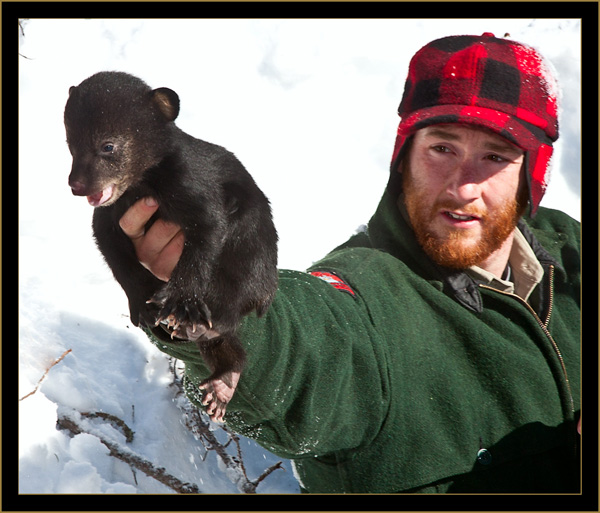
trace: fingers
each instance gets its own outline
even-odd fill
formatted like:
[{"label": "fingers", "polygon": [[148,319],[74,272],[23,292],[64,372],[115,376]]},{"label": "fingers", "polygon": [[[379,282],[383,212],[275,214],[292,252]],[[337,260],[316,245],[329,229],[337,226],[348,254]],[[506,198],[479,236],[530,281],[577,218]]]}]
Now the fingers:
[{"label": "fingers", "polygon": [[133,241],[139,261],[158,278],[164,281],[168,281],[174,268],[178,261],[183,249],[185,240],[183,232],[177,225],[158,219],[152,226],[144,236]]},{"label": "fingers", "polygon": [[120,219],[119,224],[124,233],[132,240],[139,262],[162,281],[168,281],[178,261],[184,246],[184,235],[179,226],[158,218],[146,233],[145,228],[147,223],[157,210],[159,206],[155,199],[147,197],[135,202]]},{"label": "fingers", "polygon": [[135,241],[144,235],[145,231],[144,230],[146,224],[158,208],[158,203],[152,197],[147,197],[137,201],[132,207],[131,206],[121,218],[119,222],[120,227],[128,237]]}]

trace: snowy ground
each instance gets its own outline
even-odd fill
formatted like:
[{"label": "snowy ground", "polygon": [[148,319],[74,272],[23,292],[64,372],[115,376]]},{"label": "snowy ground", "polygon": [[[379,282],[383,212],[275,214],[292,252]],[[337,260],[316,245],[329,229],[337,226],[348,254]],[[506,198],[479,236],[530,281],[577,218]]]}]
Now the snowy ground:
[{"label": "snowy ground", "polygon": [[[113,459],[97,437],[86,433],[71,437],[56,428],[57,413],[72,411],[103,411],[119,417],[136,432],[129,449],[209,493],[238,493],[212,452],[208,454],[184,427],[175,404],[167,360],[129,323],[126,298],[92,244],[90,224],[92,209],[83,198],[73,197],[66,183],[71,164],[61,119],[69,88],[99,70],[122,70],[138,75],[154,87],[166,86],[177,91],[182,101],[178,126],[195,136],[225,146],[236,153],[271,200],[280,237],[280,268],[303,269],[340,243],[371,217],[385,185],[397,121],[397,111],[410,58],[427,41],[450,34],[494,32],[538,47],[554,65],[563,89],[563,114],[552,182],[543,204],[580,218],[580,22],[576,20],[452,20],[450,30],[445,20],[59,20],[28,20],[20,37],[19,84],[19,352],[19,399],[32,391],[48,367],[68,349],[72,351],[48,372],[38,391],[19,403],[19,492],[24,493],[174,493],[170,489]],[[247,471],[252,479],[279,459],[247,440],[241,442]],[[299,490],[288,462],[285,471],[277,470],[259,485],[258,493],[295,493]],[[123,445],[125,439],[114,428],[95,424]],[[39,209],[51,199],[51,209]]]}]

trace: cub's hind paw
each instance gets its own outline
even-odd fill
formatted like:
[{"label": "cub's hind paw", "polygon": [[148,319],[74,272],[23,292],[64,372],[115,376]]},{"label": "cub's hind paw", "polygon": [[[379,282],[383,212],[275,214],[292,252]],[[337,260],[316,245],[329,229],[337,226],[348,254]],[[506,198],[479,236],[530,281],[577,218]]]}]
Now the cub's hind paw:
[{"label": "cub's hind paw", "polygon": [[221,423],[224,422],[224,417],[227,405],[233,396],[240,376],[240,372],[232,372],[220,378],[209,378],[201,383],[199,388],[205,391],[202,403],[206,407],[206,411],[212,421]]}]

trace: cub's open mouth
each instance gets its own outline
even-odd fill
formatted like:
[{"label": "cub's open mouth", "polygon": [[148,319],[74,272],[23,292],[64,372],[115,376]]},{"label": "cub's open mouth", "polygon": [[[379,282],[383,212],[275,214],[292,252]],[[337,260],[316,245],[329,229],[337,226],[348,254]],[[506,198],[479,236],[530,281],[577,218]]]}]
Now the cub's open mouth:
[{"label": "cub's open mouth", "polygon": [[114,186],[111,184],[101,191],[97,193],[87,196],[87,199],[90,205],[97,207],[102,205],[108,201],[113,195]]}]

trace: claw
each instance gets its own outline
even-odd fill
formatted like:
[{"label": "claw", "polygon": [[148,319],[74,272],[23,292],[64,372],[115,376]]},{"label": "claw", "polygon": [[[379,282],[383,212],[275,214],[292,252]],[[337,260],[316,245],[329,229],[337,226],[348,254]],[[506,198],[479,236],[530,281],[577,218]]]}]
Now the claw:
[{"label": "claw", "polygon": [[172,314],[167,317],[168,324],[168,328],[175,330],[179,327],[179,322],[174,315],[173,316]]}]

